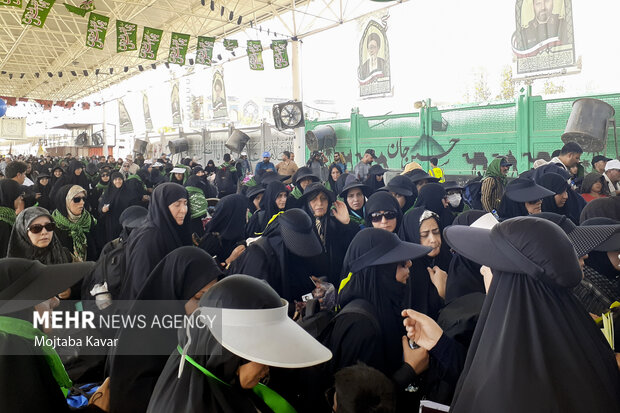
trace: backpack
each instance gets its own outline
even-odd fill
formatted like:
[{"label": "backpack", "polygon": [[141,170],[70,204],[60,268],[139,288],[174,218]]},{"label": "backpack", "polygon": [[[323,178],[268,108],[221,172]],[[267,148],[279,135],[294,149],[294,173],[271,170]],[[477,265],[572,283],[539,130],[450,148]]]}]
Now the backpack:
[{"label": "backpack", "polygon": [[[313,337],[321,342],[325,342],[325,339],[333,327],[337,318],[345,314],[351,314],[351,313],[364,315],[366,319],[370,322],[377,331],[382,331],[379,324],[373,313],[369,303],[366,300],[358,298],[350,302],[341,310],[337,312],[330,310],[321,310],[311,314],[306,313],[306,316],[296,323]],[[313,307],[320,308],[317,300],[310,300],[306,306],[306,310]]]},{"label": "backpack", "polygon": [[125,254],[126,240],[118,238],[105,244],[97,261],[94,268],[83,280],[81,294],[85,310],[92,310],[97,311],[98,308],[95,303],[97,295],[105,294],[105,290],[91,296],[91,290],[98,284],[101,286],[107,282],[107,291],[111,296],[111,300],[118,299],[124,279],[125,267]]},{"label": "backpack", "polygon": [[464,201],[471,209],[482,210],[483,208],[481,200],[481,189],[483,178],[479,176],[467,182],[464,188],[463,193],[463,197]]},{"label": "backpack", "polygon": [[215,182],[219,192],[231,193],[235,192],[236,184],[235,174],[236,170],[232,167],[223,165],[216,169]]}]

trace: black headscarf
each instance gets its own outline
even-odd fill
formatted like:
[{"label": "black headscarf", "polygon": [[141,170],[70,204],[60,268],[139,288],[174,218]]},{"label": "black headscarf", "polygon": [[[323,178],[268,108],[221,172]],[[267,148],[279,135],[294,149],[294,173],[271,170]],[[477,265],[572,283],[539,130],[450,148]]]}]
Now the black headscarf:
[{"label": "black headscarf", "polygon": [[13,211],[15,208],[15,200],[24,193],[20,185],[15,181],[11,179],[4,179],[0,181],[0,206],[12,209]]},{"label": "black headscarf", "polygon": [[389,211],[397,213],[397,224],[394,233],[399,234],[399,230],[403,219],[403,214],[397,200],[388,192],[379,191],[370,196],[367,201],[365,207],[365,219],[367,228],[373,227],[370,217],[373,213],[380,211]]},{"label": "black headscarf", "polygon": [[[147,412],[152,413],[176,412],[253,413],[270,411],[262,401],[256,398],[251,390],[244,390],[239,385],[237,371],[246,361],[221,346],[208,328],[190,328],[191,343],[188,348],[187,353],[193,360],[230,386],[226,386],[210,378],[186,361],[180,378],[178,378],[181,355],[177,350],[172,352],[155,387]],[[209,307],[243,309],[263,309],[280,307],[281,303],[276,294],[265,294],[263,290],[270,287],[258,283],[255,288],[250,288],[241,281],[249,276],[233,275],[221,281],[203,295],[199,305]],[[180,347],[185,347],[188,340],[186,332],[183,328],[178,334]],[[255,291],[258,287],[262,291]]]},{"label": "black headscarf", "polygon": [[[150,320],[155,314],[159,317],[185,314],[185,303],[208,284],[218,279],[222,272],[213,258],[201,249],[189,246],[176,249],[165,257],[152,271],[129,312],[129,316],[141,314],[146,315]],[[145,411],[157,380],[169,356],[114,355],[110,363],[110,374],[111,412]],[[119,331],[117,352],[133,353],[132,346],[142,346],[156,341],[158,349],[168,348],[171,353],[177,344],[176,331],[172,329],[152,330],[127,329]],[[162,300],[155,308],[147,300]]]},{"label": "black headscarf", "polygon": [[61,244],[56,233],[53,233],[51,242],[46,248],[40,248],[33,245],[28,236],[28,228],[33,221],[39,217],[46,216],[53,224],[54,220],[50,214],[46,209],[39,207],[31,207],[27,208],[18,215],[10,237],[7,257],[24,258],[41,261],[44,264],[59,264],[71,262],[71,258],[70,254]]},{"label": "black headscarf", "polygon": [[543,198],[542,205],[542,212],[551,212],[566,216],[578,226],[579,220],[579,216],[582,209],[581,202],[578,202],[577,198],[584,200],[581,196],[575,193],[569,186],[567,181],[561,175],[551,172],[543,175],[538,179],[537,183],[542,186],[552,191],[557,195],[567,192],[568,198],[563,207],[559,208],[555,201],[555,197],[549,197]]},{"label": "black headscarf", "polygon": [[[105,204],[109,205],[109,210],[106,214],[101,213],[100,217],[102,222],[98,225],[104,225],[105,229],[105,236],[104,241],[108,242],[118,237],[122,230],[122,226],[119,221],[120,216],[124,210],[133,205],[139,205],[141,200],[139,196],[127,184],[123,176],[120,172],[116,171],[110,175],[110,182],[102,196],[99,207],[101,209]],[[124,179],[122,185],[119,189],[114,184],[114,180],[118,178]]]},{"label": "black headscarf", "polygon": [[[408,284],[408,296],[405,303],[410,308],[428,315],[432,318],[436,319],[440,310],[444,305],[443,301],[429,276],[427,268],[437,266],[444,271],[448,271],[452,255],[441,233],[442,242],[439,254],[435,257],[423,256],[412,261],[412,266],[409,271],[411,275]],[[420,228],[421,224],[420,220],[425,210],[423,207],[416,207],[412,211],[405,215],[401,236],[405,241],[420,244]],[[441,222],[434,214],[430,219],[435,219],[440,229],[442,228]]]},{"label": "black headscarf", "polygon": [[207,198],[217,198],[217,189],[207,181],[206,176],[207,175],[199,176],[195,174],[192,174],[186,181],[184,185],[186,187],[195,187],[201,189],[206,199]]},{"label": "black headscarf", "polygon": [[240,241],[244,239],[244,230],[247,214],[247,200],[242,194],[232,194],[224,197],[219,201],[215,208],[213,216],[207,225],[206,232],[216,232],[220,233],[222,238],[235,241]]},{"label": "black headscarf", "polygon": [[162,175],[159,167],[152,167],[149,179],[153,186],[154,187],[158,186],[158,185],[163,183],[167,181],[166,180],[164,176]]},{"label": "black headscarf", "polygon": [[206,166],[204,169],[207,174],[216,172],[217,168],[215,165],[213,160],[211,159],[209,160],[208,161]]},{"label": "black headscarf", "polygon": [[377,181],[376,176],[384,174],[384,169],[379,165],[372,165],[369,170],[368,176],[364,182],[370,189],[371,194],[377,190],[385,186],[385,179],[380,180],[382,181]]},{"label": "black headscarf", "polygon": [[[52,183],[50,177],[47,172],[43,175],[39,175],[36,179],[36,183],[33,187],[35,193],[39,193],[41,197],[37,198],[38,206],[40,206],[47,209],[51,208],[50,191],[51,193]],[[47,185],[41,185],[40,181],[45,178],[48,179]]]},{"label": "black headscarf", "polygon": [[454,216],[449,209],[444,206],[442,201],[447,195],[446,190],[438,183],[428,183],[421,188],[415,202],[415,207],[422,207],[435,213],[440,217],[440,230],[452,224]]},{"label": "black headscarf", "polygon": [[[48,185],[50,186],[50,189],[52,189],[57,181],[65,175],[65,171],[59,166],[57,166],[53,168],[50,174],[50,181]],[[57,178],[54,173],[56,170],[60,170],[62,173],[61,177],[59,177]]]},{"label": "black headscarf", "polygon": [[541,268],[542,273],[534,275],[496,271],[478,321],[451,407],[452,412],[490,411],[515,412],[551,412],[620,411],[620,377],[613,351],[589,315],[573,295],[571,289],[582,277],[576,255],[568,238],[558,226],[538,219],[525,218],[504,222],[501,236],[527,259]]},{"label": "black headscarf", "polygon": [[[480,272],[481,265],[474,262],[457,253],[454,253],[448,269],[448,276],[446,284],[446,293],[445,302],[449,303],[458,298],[471,293],[481,293],[486,294],[484,280]],[[468,210],[457,216],[454,220],[452,225],[464,225],[469,226],[486,213],[485,211],[473,210]]]},{"label": "black headscarf", "polygon": [[[387,190],[404,196],[406,200],[405,205],[401,208],[404,214],[410,210],[414,206],[417,196],[417,187],[413,184],[409,178],[403,175],[398,175],[393,178],[390,181],[387,185]],[[411,191],[412,195],[406,195],[402,193],[408,190]]]},{"label": "black headscarf", "polygon": [[[79,161],[74,159],[70,162],[66,173],[61,176],[55,183],[51,191],[53,197],[62,186],[69,185],[78,185],[87,190],[90,188],[88,178],[84,170],[84,164]],[[82,169],[81,175],[75,175],[75,171],[78,169]],[[55,205],[56,208],[60,208],[60,205]]]},{"label": "black headscarf", "polygon": [[289,193],[288,188],[280,181],[273,181],[267,185],[264,195],[259,204],[261,212],[262,210],[265,213],[261,213],[262,217],[262,221],[260,223],[261,229],[262,231],[266,227],[269,220],[276,214],[282,210],[278,208],[276,204],[276,200],[279,194],[283,192]]},{"label": "black headscarf", "polygon": [[[363,299],[371,304],[374,313],[382,329],[383,347],[387,364],[383,373],[390,375],[396,371],[402,363],[402,349],[401,338],[404,333],[400,312],[403,308],[403,301],[407,290],[407,286],[397,281],[396,277],[397,263],[375,266],[369,266],[353,274],[347,284],[338,294],[338,304],[343,308],[354,299]],[[349,268],[353,262],[382,243],[381,229],[367,228],[358,233],[349,246],[345,259],[344,267]]]},{"label": "black headscarf", "polygon": [[520,216],[528,216],[529,214],[523,202],[516,202],[511,199],[504,193],[501,199],[500,204],[497,210],[498,215],[503,220]]},{"label": "black headscarf", "polygon": [[188,193],[183,186],[173,183],[162,183],[153,192],[145,224],[141,227],[133,230],[128,240],[126,252],[126,271],[127,281],[121,294],[124,300],[135,298],[151,271],[163,257],[177,248],[183,246],[192,245],[191,230],[190,224],[191,220],[191,211],[187,211],[182,225],[178,225],[170,213],[169,206],[180,199],[188,199]]},{"label": "black headscarf", "polygon": [[329,166],[328,171],[328,175],[327,179],[326,184],[328,183],[329,185],[329,189],[336,194],[340,192],[336,192],[337,188],[337,182],[332,179],[331,173],[334,168],[335,168],[340,172],[341,176],[344,171],[343,171],[340,165],[333,163]]}]

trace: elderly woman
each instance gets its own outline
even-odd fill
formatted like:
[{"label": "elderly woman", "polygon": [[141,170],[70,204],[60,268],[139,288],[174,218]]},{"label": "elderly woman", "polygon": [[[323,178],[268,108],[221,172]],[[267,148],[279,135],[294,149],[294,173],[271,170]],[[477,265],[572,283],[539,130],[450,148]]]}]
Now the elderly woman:
[{"label": "elderly woman", "polygon": [[67,249],[63,247],[58,237],[55,233],[56,225],[51,215],[46,209],[39,207],[31,207],[22,211],[17,217],[9,241],[8,252],[7,257],[25,258],[33,260],[37,260],[45,264],[57,264],[68,263],[72,261],[71,254]]},{"label": "elderly woman", "polygon": [[315,262],[317,275],[327,276],[329,282],[336,285],[340,278],[340,272],[346,251],[352,239],[359,230],[359,225],[350,219],[349,212],[344,202],[335,200],[334,193],[319,183],[313,183],[307,187],[301,199],[302,207],[314,222],[314,231],[318,236],[323,247],[323,252]]},{"label": "elderly woman", "polygon": [[98,249],[94,237],[96,221],[85,208],[85,204],[87,198],[85,189],[78,185],[65,185],[59,189],[55,196],[55,201],[56,209],[52,212],[52,216],[55,222],[57,230],[56,232],[62,245],[68,249],[78,261],[95,261],[98,257]]}]

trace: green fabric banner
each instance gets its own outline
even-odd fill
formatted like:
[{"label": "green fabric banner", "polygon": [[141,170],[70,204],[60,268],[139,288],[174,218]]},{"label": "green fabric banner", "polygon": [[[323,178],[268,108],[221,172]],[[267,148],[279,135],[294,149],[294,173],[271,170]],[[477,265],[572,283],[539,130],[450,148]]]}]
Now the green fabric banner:
[{"label": "green fabric banner", "polygon": [[271,46],[272,51],[273,49],[273,53],[274,65],[275,69],[280,69],[285,68],[289,66],[289,61],[287,51],[287,40],[273,40]]},{"label": "green fabric banner", "polygon": [[21,20],[22,24],[27,25],[31,25],[37,27],[43,27],[48,14],[55,2],[55,0],[30,0],[26,7]]},{"label": "green fabric banner", "polygon": [[117,53],[121,53],[121,52],[137,50],[137,25],[135,24],[123,21],[117,20],[116,22],[117,44]]},{"label": "green fabric banner", "polygon": [[247,52],[249,61],[250,69],[253,70],[264,70],[264,65],[262,57],[262,46],[259,40],[255,41],[251,40],[247,40]]},{"label": "green fabric banner", "polygon": [[207,66],[211,66],[213,50],[215,41],[215,37],[207,37],[199,36],[197,45],[196,54],[196,64],[202,64]]},{"label": "green fabric banner", "polygon": [[20,0],[0,0],[0,6],[8,6],[21,8],[22,6],[22,1]]},{"label": "green fabric banner", "polygon": [[79,7],[66,3],[64,3],[65,8],[70,12],[79,16],[83,17],[89,12],[95,10],[95,7],[93,3],[94,0],[86,0],[81,3]]},{"label": "green fabric banner", "polygon": [[141,46],[139,54],[140,58],[151,60],[156,60],[158,50],[162,37],[163,30],[146,27],[144,29]]},{"label": "green fabric banner", "polygon": [[104,48],[105,39],[109,22],[109,17],[101,15],[91,12],[89,18],[87,30],[86,46],[93,48],[102,49]]},{"label": "green fabric banner", "polygon": [[190,35],[188,34],[175,33],[173,32],[171,36],[171,41],[170,45],[169,54],[167,61],[175,64],[184,65],[187,51],[189,43]]},{"label": "green fabric banner", "polygon": [[238,41],[233,39],[224,39],[223,42],[224,46],[227,51],[234,51],[234,49],[238,47]]}]

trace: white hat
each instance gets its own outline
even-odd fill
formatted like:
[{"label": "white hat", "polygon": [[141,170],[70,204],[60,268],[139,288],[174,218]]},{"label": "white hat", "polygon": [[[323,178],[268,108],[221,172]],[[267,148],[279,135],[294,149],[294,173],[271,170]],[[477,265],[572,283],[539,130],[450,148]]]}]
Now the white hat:
[{"label": "white hat", "polygon": [[184,168],[180,167],[176,167],[171,170],[171,173],[184,173],[187,171]]},{"label": "white hat", "polygon": [[269,366],[285,368],[302,368],[312,366],[330,360],[332,356],[331,351],[309,335],[304,329],[288,317],[288,302],[282,298],[282,304],[279,308],[257,309],[235,309],[202,307],[206,313],[222,312],[221,328],[211,329],[211,333],[222,346],[234,354],[244,359]]},{"label": "white hat", "polygon": [[606,163],[605,170],[606,171],[608,171],[612,169],[616,169],[620,170],[620,160],[614,159],[612,159]]},{"label": "white hat", "polygon": [[243,151],[242,151],[240,155],[243,156],[247,156],[247,152]]}]

